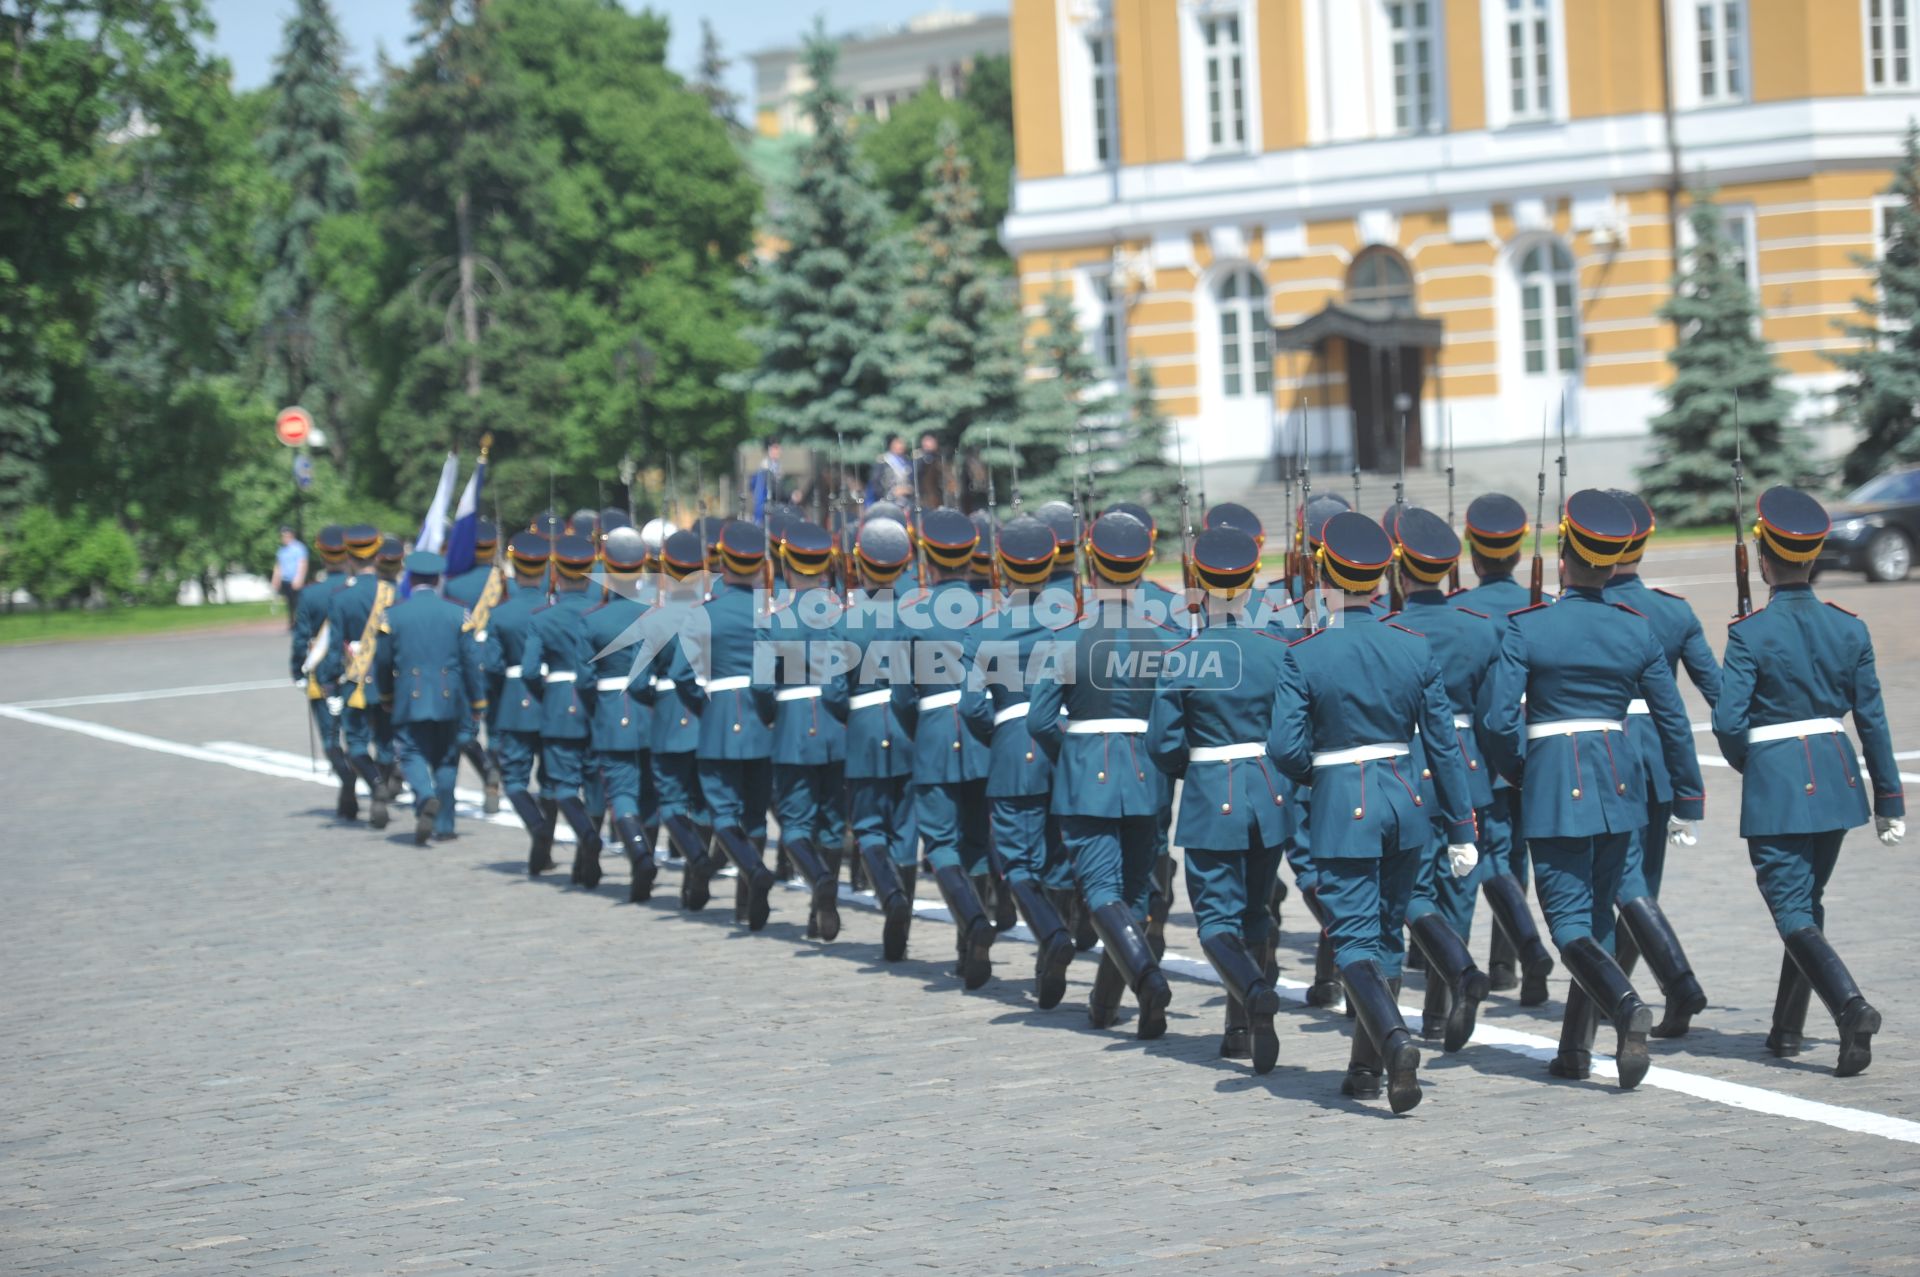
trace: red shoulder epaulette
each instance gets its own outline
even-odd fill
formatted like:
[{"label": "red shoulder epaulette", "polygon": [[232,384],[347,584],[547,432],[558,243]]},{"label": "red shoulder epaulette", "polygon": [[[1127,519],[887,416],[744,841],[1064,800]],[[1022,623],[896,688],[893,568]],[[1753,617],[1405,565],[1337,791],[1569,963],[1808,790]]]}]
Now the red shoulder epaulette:
[{"label": "red shoulder epaulette", "polygon": [[1610,601],[1614,607],[1645,619],[1645,614],[1641,612],[1629,605],[1618,601]]},{"label": "red shoulder epaulette", "polygon": [[1425,638],[1424,634],[1392,621],[1383,617],[1383,622],[1391,627],[1414,636]]},{"label": "red shoulder epaulette", "polygon": [[1394,609],[1376,619],[1382,622],[1392,622],[1394,618],[1399,616],[1403,613],[1401,609]]},{"label": "red shoulder epaulette", "polygon": [[1756,608],[1755,610],[1744,615],[1732,617],[1728,622],[1729,629],[1738,624],[1760,614],[1765,608]]},{"label": "red shoulder epaulette", "polygon": [[1290,645],[1293,640],[1288,640],[1281,634],[1263,628],[1253,631],[1257,636],[1264,637],[1272,641],[1279,641]]},{"label": "red shoulder epaulette", "polygon": [[1178,650],[1194,640],[1197,636],[1190,636],[1166,649],[1169,652]]},{"label": "red shoulder epaulette", "polygon": [[1444,597],[1451,598],[1470,592],[1473,587],[1463,586],[1450,592]]},{"label": "red shoulder epaulette", "polygon": [[1654,592],[1683,602],[1687,601],[1685,596],[1662,587],[1648,587]]},{"label": "red shoulder epaulette", "polygon": [[1330,632],[1330,628],[1323,628],[1311,632],[1305,635],[1300,638],[1288,641],[1289,647],[1303,643],[1321,635]]},{"label": "red shoulder epaulette", "polygon": [[1489,614],[1466,607],[1457,605],[1456,610],[1481,619],[1491,619]]},{"label": "red shoulder epaulette", "polygon": [[1857,613],[1855,613],[1830,600],[1822,600],[1826,605],[1851,617],[1857,617]]},{"label": "red shoulder epaulette", "polygon": [[1532,604],[1524,608],[1511,611],[1507,613],[1509,618],[1516,617],[1549,606],[1548,602],[1544,600],[1536,604]]}]

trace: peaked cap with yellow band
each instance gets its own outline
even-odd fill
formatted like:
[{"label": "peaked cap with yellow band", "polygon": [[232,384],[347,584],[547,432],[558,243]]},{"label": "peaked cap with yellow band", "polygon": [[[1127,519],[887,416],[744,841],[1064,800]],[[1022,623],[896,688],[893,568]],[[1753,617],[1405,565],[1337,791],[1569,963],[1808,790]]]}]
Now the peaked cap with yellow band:
[{"label": "peaked cap with yellow band", "polygon": [[329,566],[338,566],[345,560],[347,553],[344,528],[336,524],[331,524],[322,528],[316,538],[316,546],[321,557]]},{"label": "peaked cap with yellow band", "polygon": [[1232,528],[1246,533],[1258,543],[1264,543],[1264,527],[1260,519],[1246,507],[1237,503],[1225,502],[1216,505],[1203,514],[1203,530],[1218,528]]},{"label": "peaked cap with yellow band", "polygon": [[912,547],[906,527],[890,519],[870,519],[861,526],[856,541],[855,551],[861,570],[873,580],[889,584],[903,572],[912,556]]},{"label": "peaked cap with yellow band", "polygon": [[1635,535],[1635,521],[1627,506],[1606,492],[1596,489],[1585,489],[1576,492],[1568,499],[1560,527],[1561,554],[1568,554],[1593,567],[1611,567],[1617,564]]},{"label": "peaked cap with yellow band", "polygon": [[1472,551],[1487,559],[1498,560],[1516,556],[1520,553],[1522,542],[1530,527],[1524,506],[1505,493],[1484,493],[1472,501],[1467,508],[1465,523],[1465,542]]},{"label": "peaked cap with yellow band", "polygon": [[1320,494],[1312,498],[1304,508],[1303,519],[1306,538],[1310,545],[1317,546],[1323,543],[1324,530],[1328,522],[1336,515],[1351,510],[1349,503],[1337,494]]},{"label": "peaked cap with yellow band", "polygon": [[1218,527],[1203,531],[1194,539],[1192,557],[1194,572],[1199,584],[1211,594],[1225,598],[1231,598],[1251,588],[1260,566],[1260,546],[1247,532],[1229,527]]},{"label": "peaked cap with yellow band", "polygon": [[1461,540],[1439,515],[1420,507],[1401,507],[1396,522],[1396,551],[1404,571],[1418,582],[1428,585],[1438,585],[1457,562],[1461,552]]},{"label": "peaked cap with yellow band", "polygon": [[662,541],[661,556],[662,565],[666,572],[676,580],[681,580],[705,567],[703,544],[698,534],[688,530],[675,529],[669,532]]},{"label": "peaked cap with yellow band", "polygon": [[979,533],[970,519],[956,509],[937,508],[923,512],[918,536],[927,558],[935,565],[947,569],[962,568],[969,565],[973,550],[979,539]]},{"label": "peaked cap with yellow band", "polygon": [[380,547],[382,538],[377,528],[367,524],[358,524],[346,528],[343,535],[344,544],[349,555],[354,559],[362,561],[373,560]]},{"label": "peaked cap with yellow band", "polygon": [[639,531],[629,526],[612,528],[606,535],[601,554],[608,570],[617,573],[636,573],[642,570],[649,558],[648,548]]},{"label": "peaked cap with yellow band", "polygon": [[551,555],[552,544],[546,537],[536,532],[526,531],[514,535],[509,542],[507,550],[509,564],[515,571],[525,574],[533,574],[545,570]]},{"label": "peaked cap with yellow band", "polygon": [[1139,581],[1152,557],[1152,538],[1145,524],[1130,514],[1116,512],[1103,515],[1094,522],[1088,540],[1092,564],[1099,577],[1110,583],[1124,585]]},{"label": "peaked cap with yellow band", "polygon": [[552,562],[557,575],[568,580],[583,580],[590,575],[597,558],[597,547],[589,537],[570,534],[561,537],[553,544]]},{"label": "peaked cap with yellow band", "polygon": [[809,521],[789,518],[783,525],[779,551],[782,560],[793,572],[805,576],[817,576],[826,572],[831,561],[833,548],[830,534],[823,528]]},{"label": "peaked cap with yellow band", "polygon": [[989,573],[993,562],[993,547],[996,534],[995,524],[992,515],[984,509],[977,509],[969,515],[979,537],[972,553],[972,567],[982,575]]},{"label": "peaked cap with yellow band", "polygon": [[1375,589],[1394,555],[1393,543],[1379,524],[1366,516],[1346,509],[1334,515],[1325,522],[1322,543],[1316,553],[1322,579],[1343,592],[1368,593]]},{"label": "peaked cap with yellow band", "polygon": [[1048,527],[1054,534],[1056,541],[1056,556],[1059,560],[1072,561],[1077,553],[1076,540],[1084,531],[1072,507],[1063,501],[1048,501],[1033,509],[1033,516]]},{"label": "peaked cap with yellow band", "polygon": [[1157,524],[1150,511],[1139,503],[1128,501],[1118,501],[1109,505],[1103,513],[1119,513],[1131,515],[1147,527],[1150,537],[1157,538]]},{"label": "peaked cap with yellow band", "polygon": [[766,558],[767,548],[766,535],[760,527],[749,522],[734,520],[724,524],[720,531],[716,549],[721,566],[725,571],[738,575],[750,575],[760,570]]},{"label": "peaked cap with yellow band", "polygon": [[998,550],[1002,575],[1013,584],[1031,586],[1045,582],[1051,573],[1058,543],[1052,529],[1036,518],[1023,515],[1010,521],[1002,528],[998,538]]},{"label": "peaked cap with yellow band", "polygon": [[1623,567],[1637,564],[1644,556],[1649,539],[1655,528],[1655,519],[1650,507],[1638,494],[1622,489],[1608,489],[1608,494],[1625,506],[1634,522],[1635,532],[1617,563]]},{"label": "peaked cap with yellow band", "polygon": [[1789,563],[1807,563],[1817,558],[1831,526],[1831,519],[1824,507],[1812,496],[1800,490],[1778,485],[1764,492],[1756,504],[1758,518],[1752,532],[1767,552]]},{"label": "peaked cap with yellow band", "polygon": [[398,578],[403,568],[405,553],[404,545],[399,537],[387,536],[382,538],[376,552],[375,561],[376,570],[382,578],[390,581]]}]

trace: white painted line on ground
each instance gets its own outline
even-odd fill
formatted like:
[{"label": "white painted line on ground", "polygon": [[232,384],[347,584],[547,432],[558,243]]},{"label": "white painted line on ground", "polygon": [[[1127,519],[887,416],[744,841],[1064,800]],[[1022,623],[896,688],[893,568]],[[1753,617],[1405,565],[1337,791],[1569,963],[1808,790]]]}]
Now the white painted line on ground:
[{"label": "white painted line on ground", "polygon": [[[1920,1122],[1809,1100],[1758,1087],[1655,1066],[1641,1085],[1667,1090],[1719,1104],[1913,1144],[1920,1144]],[[314,771],[307,760],[286,752],[227,740],[196,746],[93,723],[51,715],[18,705],[0,705],[0,717],[80,734],[108,742],[193,760],[220,764],[263,775],[336,787],[336,781],[329,771]],[[1470,1042],[1539,1060],[1550,1059],[1558,1046],[1552,1039],[1481,1022]],[[1169,951],[1161,964],[1168,973],[1215,986],[1221,982],[1209,962]],[[481,813],[478,793],[457,790],[459,817],[518,828],[518,820],[504,811],[488,818]],[[842,883],[838,893],[842,901],[871,911],[879,908],[872,892],[856,893]],[[916,901],[915,916],[951,923],[951,916],[941,904]],[[1277,982],[1285,997],[1304,1004],[1305,983],[1283,978]],[[1593,1074],[1603,1077],[1618,1077],[1612,1057],[1594,1053]],[[1002,935],[1031,942],[1033,938],[1024,926],[1017,926]],[[1401,1007],[1403,1015],[1414,1024],[1422,1012],[1417,1007]],[[803,884],[785,883],[788,891],[807,892]],[[559,833],[571,840],[563,825]]]},{"label": "white painted line on ground", "polygon": [[232,683],[97,694],[19,702],[13,704],[12,708],[29,709],[46,709],[132,702],[272,689],[294,689],[290,679],[274,679]]}]

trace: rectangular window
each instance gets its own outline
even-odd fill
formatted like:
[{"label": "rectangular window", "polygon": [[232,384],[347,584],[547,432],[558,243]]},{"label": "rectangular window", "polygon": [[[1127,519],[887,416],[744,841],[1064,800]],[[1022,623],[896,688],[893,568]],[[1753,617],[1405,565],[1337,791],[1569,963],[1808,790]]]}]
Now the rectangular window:
[{"label": "rectangular window", "polygon": [[1126,357],[1124,317],[1119,301],[1114,297],[1112,276],[1105,274],[1095,274],[1090,277],[1093,293],[1099,308],[1098,325],[1094,335],[1093,354],[1101,370],[1108,375],[1119,376],[1124,369]]},{"label": "rectangular window", "polygon": [[1549,119],[1552,113],[1550,0],[1507,0],[1507,46],[1511,120],[1518,122]]},{"label": "rectangular window", "polygon": [[1435,39],[1430,0],[1391,0],[1387,7],[1391,33],[1391,67],[1395,129],[1399,133],[1419,133],[1434,130],[1437,118],[1435,79]]},{"label": "rectangular window", "polygon": [[1701,103],[1742,101],[1746,97],[1744,45],[1744,0],[1704,0],[1696,5],[1700,98]]},{"label": "rectangular window", "polygon": [[1240,19],[1236,16],[1202,17],[1199,23],[1203,49],[1209,148],[1217,153],[1244,150],[1247,139],[1243,48]]},{"label": "rectangular window", "polygon": [[1915,86],[1913,50],[1913,10],[1916,0],[1867,0],[1867,33],[1868,82],[1870,90],[1910,89]]},{"label": "rectangular window", "polygon": [[1239,331],[1239,314],[1233,309],[1223,309],[1221,313],[1221,343],[1224,393],[1229,396],[1238,396],[1241,392],[1242,380]]},{"label": "rectangular window", "polygon": [[1114,159],[1114,79],[1110,40],[1105,34],[1088,37],[1088,48],[1092,72],[1091,84],[1093,99],[1093,136],[1095,157],[1100,164],[1108,164]]},{"label": "rectangular window", "polygon": [[1747,284],[1749,289],[1758,297],[1757,263],[1753,259],[1752,219],[1747,210],[1725,212],[1723,216],[1723,228],[1729,243],[1729,255],[1730,263]]}]

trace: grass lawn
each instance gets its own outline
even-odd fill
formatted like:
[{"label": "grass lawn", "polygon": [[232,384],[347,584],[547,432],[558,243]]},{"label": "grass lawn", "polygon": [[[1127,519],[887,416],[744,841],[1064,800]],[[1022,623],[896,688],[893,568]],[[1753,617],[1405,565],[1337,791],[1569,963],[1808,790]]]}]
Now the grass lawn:
[{"label": "grass lawn", "polygon": [[258,602],[188,607],[173,605],[130,606],[101,609],[0,614],[0,646],[27,643],[102,637],[118,637],[219,628],[273,619],[272,604]]}]

